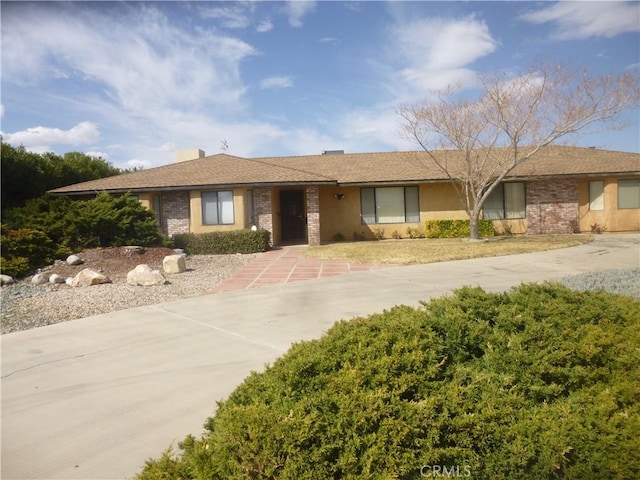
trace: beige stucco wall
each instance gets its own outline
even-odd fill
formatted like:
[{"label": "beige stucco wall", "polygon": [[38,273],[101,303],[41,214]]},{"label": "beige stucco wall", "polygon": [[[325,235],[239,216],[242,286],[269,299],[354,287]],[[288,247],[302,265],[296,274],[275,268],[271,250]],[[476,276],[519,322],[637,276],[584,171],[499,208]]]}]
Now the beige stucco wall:
[{"label": "beige stucco wall", "polygon": [[[606,227],[606,231],[612,232],[636,231],[640,230],[640,209],[618,209],[618,188],[617,183],[618,179],[633,178],[635,177],[596,177],[578,180],[579,222],[580,231],[585,232],[590,232],[592,225],[598,224]],[[604,209],[593,211],[589,209],[589,181],[604,181]]]},{"label": "beige stucco wall", "polygon": [[502,220],[494,220],[493,222],[494,230],[497,235],[514,234],[527,234],[527,219],[504,219]]},{"label": "beige stucco wall", "polygon": [[[191,233],[203,233],[221,231],[229,231],[249,228],[247,215],[245,195],[246,197],[246,189],[237,188],[233,189],[234,207],[234,224],[222,225],[203,225],[202,218],[202,213],[201,190],[194,190],[190,191],[190,227]],[[215,190],[206,190],[210,192]]]},{"label": "beige stucco wall", "polygon": [[145,192],[137,194],[139,198],[138,199],[141,205],[148,209],[149,210],[153,211],[153,193]]},{"label": "beige stucco wall", "polygon": [[[341,233],[346,240],[352,240],[355,235],[361,235],[369,239],[374,238],[374,232],[378,229],[384,230],[384,238],[391,238],[395,230],[403,237],[408,237],[407,231],[408,227],[424,229],[424,221],[432,219],[468,219],[467,215],[458,198],[454,187],[449,184],[424,184],[419,186],[420,216],[420,222],[412,223],[392,223],[363,225],[361,221],[360,187],[334,187],[324,186],[320,188],[321,242],[332,242],[336,234]],[[335,195],[342,195],[343,199],[337,200]]]}]

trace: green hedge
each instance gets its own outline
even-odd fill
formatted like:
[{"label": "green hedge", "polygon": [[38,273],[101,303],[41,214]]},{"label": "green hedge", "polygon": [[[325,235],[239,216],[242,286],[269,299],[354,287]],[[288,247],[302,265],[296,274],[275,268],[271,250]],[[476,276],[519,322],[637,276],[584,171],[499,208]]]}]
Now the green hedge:
[{"label": "green hedge", "polygon": [[219,406],[215,415],[207,420],[203,438],[188,437],[181,445],[182,453],[168,451],[159,460],[149,460],[138,480],[165,479],[419,479],[435,471],[435,465],[474,479],[545,479],[640,478],[637,437],[640,430],[640,321],[640,301],[603,292],[591,293],[575,292],[558,285],[523,285],[508,293],[492,294],[477,288],[461,288],[451,297],[433,300],[419,308],[401,306],[377,315],[337,323],[320,340],[298,343],[262,373],[253,373]]},{"label": "green hedge", "polygon": [[259,229],[255,231],[249,230],[242,230],[222,232],[215,232],[199,234],[178,234],[173,237],[175,247],[184,249],[190,254],[194,255],[205,254],[229,254],[238,253],[247,254],[268,251],[270,242],[270,232],[263,229]]},{"label": "green hedge", "polygon": [[[470,220],[429,220],[425,222],[425,234],[426,238],[462,238],[470,236]],[[494,229],[492,220],[480,219],[478,226],[478,232],[480,237],[490,237],[494,236]]]}]

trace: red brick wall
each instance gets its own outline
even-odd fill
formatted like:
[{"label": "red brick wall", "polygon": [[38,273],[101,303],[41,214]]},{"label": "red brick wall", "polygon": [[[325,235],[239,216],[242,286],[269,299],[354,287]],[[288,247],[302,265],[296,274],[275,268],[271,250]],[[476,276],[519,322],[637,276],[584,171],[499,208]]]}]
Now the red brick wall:
[{"label": "red brick wall", "polygon": [[553,234],[564,233],[572,233],[579,218],[578,189],[577,179],[548,179],[528,182],[526,186],[526,202],[527,234],[534,234],[549,233]]},{"label": "red brick wall", "polygon": [[270,188],[262,187],[257,187],[253,190],[255,219],[259,228],[264,229],[272,233],[272,239],[273,237],[273,217],[272,194]]},{"label": "red brick wall", "polygon": [[309,245],[320,245],[320,222],[319,199],[319,187],[315,186],[306,188],[307,230],[307,239]]},{"label": "red brick wall", "polygon": [[170,236],[183,233],[189,233],[190,214],[189,209],[190,200],[188,191],[170,191],[162,193],[162,229],[164,233]]}]

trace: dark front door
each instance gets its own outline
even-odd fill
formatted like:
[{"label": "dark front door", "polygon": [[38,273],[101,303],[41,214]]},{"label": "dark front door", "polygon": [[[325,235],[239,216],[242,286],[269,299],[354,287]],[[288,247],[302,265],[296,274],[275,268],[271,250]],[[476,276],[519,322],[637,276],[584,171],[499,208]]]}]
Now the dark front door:
[{"label": "dark front door", "polygon": [[281,190],[280,195],[281,229],[281,236],[282,242],[301,242],[306,241],[306,216],[304,208],[304,190]]}]

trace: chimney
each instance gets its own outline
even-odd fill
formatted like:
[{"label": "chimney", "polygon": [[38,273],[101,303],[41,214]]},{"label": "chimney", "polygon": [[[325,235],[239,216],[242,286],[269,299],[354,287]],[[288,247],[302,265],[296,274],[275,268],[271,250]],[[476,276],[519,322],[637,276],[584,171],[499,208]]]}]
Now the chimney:
[{"label": "chimney", "polygon": [[344,150],[324,150],[323,152],[322,150],[322,155],[342,154],[344,154]]},{"label": "chimney", "polygon": [[192,160],[205,157],[205,152],[201,149],[179,149],[181,150],[176,150],[175,155],[175,163],[182,162]]}]

